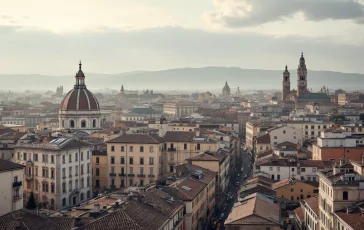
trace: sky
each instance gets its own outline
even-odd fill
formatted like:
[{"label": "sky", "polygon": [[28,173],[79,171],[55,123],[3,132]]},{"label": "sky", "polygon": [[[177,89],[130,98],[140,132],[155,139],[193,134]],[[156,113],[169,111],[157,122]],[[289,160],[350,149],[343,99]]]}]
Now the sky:
[{"label": "sky", "polygon": [[215,66],[238,67],[246,69],[284,69],[285,64],[291,69],[297,68],[300,55],[303,51],[308,69],[360,73],[364,73],[364,0],[178,0],[64,0],[60,1],[38,0],[0,0],[0,73],[15,74],[42,74],[55,75],[74,74],[77,70],[79,61],[82,60],[85,73],[119,73],[133,71],[170,69],[174,68]]}]

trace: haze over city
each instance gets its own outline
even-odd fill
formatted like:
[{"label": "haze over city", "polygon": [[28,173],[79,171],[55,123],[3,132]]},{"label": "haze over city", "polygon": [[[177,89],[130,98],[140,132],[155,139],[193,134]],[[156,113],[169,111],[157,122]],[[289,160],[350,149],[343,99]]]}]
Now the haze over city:
[{"label": "haze over city", "polygon": [[362,230],[364,224],[364,0],[79,0],[16,0],[10,1],[0,0],[0,205],[0,230],[279,230]]}]

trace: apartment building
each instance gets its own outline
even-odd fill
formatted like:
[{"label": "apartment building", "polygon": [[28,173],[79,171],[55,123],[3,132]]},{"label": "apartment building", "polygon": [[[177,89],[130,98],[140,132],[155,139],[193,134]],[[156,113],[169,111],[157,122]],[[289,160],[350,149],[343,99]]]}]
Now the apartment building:
[{"label": "apartment building", "polygon": [[324,130],[333,126],[332,122],[312,121],[288,121],[284,123],[286,124],[286,126],[293,128],[302,132],[302,136],[304,140],[313,140],[323,132]]},{"label": "apartment building", "polygon": [[183,200],[185,204],[186,209],[185,224],[185,229],[197,230],[200,229],[206,229],[207,225],[209,221],[213,215],[214,211],[211,207],[214,207],[215,201],[215,196],[214,192],[216,184],[215,174],[210,172],[206,170],[201,169],[196,171],[192,174],[181,181],[177,181],[174,185],[173,183],[170,187],[165,187],[161,190],[170,194],[174,197],[179,200]]},{"label": "apartment building", "polygon": [[162,139],[158,136],[150,134],[124,134],[116,138],[108,141],[107,142],[107,160],[109,176],[107,188],[122,188],[132,186],[143,186],[151,183],[157,180],[162,173],[162,147],[163,149]]},{"label": "apartment building", "polygon": [[18,132],[12,131],[14,132],[7,132],[1,135],[0,136],[0,150],[1,154],[0,158],[3,159],[8,160],[12,160],[14,153],[14,147],[16,146],[17,142],[20,138],[26,134],[25,132]]},{"label": "apartment building", "polygon": [[220,149],[216,152],[213,153],[209,152],[205,152],[194,157],[189,159],[193,164],[203,168],[209,169],[211,171],[216,172],[218,176],[217,187],[216,191],[217,197],[216,201],[217,207],[220,207],[223,202],[224,202],[222,194],[227,190],[229,183],[230,161],[230,155]]},{"label": "apartment building", "polygon": [[345,131],[340,128],[330,128],[321,133],[319,137],[317,137],[317,143],[312,145],[312,155],[314,160],[338,160],[341,158],[346,158],[351,159],[356,161],[360,161],[364,152],[364,136],[360,135],[354,135],[350,132]]},{"label": "apartment building", "polygon": [[[364,199],[364,162],[357,162],[341,159],[340,162],[335,165],[330,169],[318,172],[320,186],[319,199],[320,225],[321,229],[338,229],[338,226],[343,226],[342,229],[351,229],[349,228],[345,228],[341,221],[335,218],[335,213],[339,213],[356,203]],[[351,211],[346,211],[348,215]]]},{"label": "apartment building", "polygon": [[108,167],[108,163],[107,152],[103,150],[95,150],[93,151],[92,152],[92,191],[97,194],[98,193],[102,192],[107,188],[108,188],[109,183],[108,182],[109,178]]},{"label": "apartment building", "polygon": [[20,140],[15,148],[15,153],[13,161],[26,166],[24,178],[25,178],[24,189],[25,197],[29,197],[30,192],[34,193],[36,199],[46,207],[50,209],[62,209],[67,207],[76,205],[91,198],[92,184],[91,145],[81,141],[74,137],[70,138],[63,137],[49,140],[43,139],[36,140],[23,137]]},{"label": "apartment building", "polygon": [[1,194],[0,199],[0,216],[7,214],[7,213],[15,211],[23,208],[23,189],[24,165],[14,163],[6,160],[0,159],[0,179],[1,183],[0,194]]},{"label": "apartment building", "polygon": [[219,144],[217,140],[205,137],[196,137],[194,132],[189,132],[179,131],[173,132],[167,132],[164,137],[163,148],[162,155],[163,153],[163,161],[162,159],[163,167],[163,172],[166,174],[174,173],[176,166],[182,164],[187,163],[187,159],[192,158],[203,152],[207,151],[214,152],[219,149]]},{"label": "apartment building", "polygon": [[267,133],[257,137],[255,141],[255,147],[256,151],[255,151],[257,155],[268,150],[272,149],[271,143],[270,141],[270,137],[269,133]]},{"label": "apartment building", "polygon": [[315,185],[292,179],[285,179],[280,181],[273,184],[272,183],[272,188],[276,193],[276,197],[279,198],[284,198],[291,201],[296,202],[297,202],[304,199],[312,197],[317,195],[319,191],[317,187]]},{"label": "apartment building", "polygon": [[332,161],[308,160],[297,160],[293,158],[285,159],[270,159],[266,161],[257,162],[255,165],[256,169],[269,175],[272,180],[296,179],[302,181],[318,181],[317,172],[326,168],[331,167]]},{"label": "apartment building", "polygon": [[300,130],[287,126],[279,126],[268,130],[267,131],[269,134],[270,138],[270,142],[272,146],[285,142],[289,142],[297,144],[302,145],[303,141],[303,138],[302,133]]},{"label": "apartment building", "polygon": [[[318,196],[313,197],[302,200],[301,201],[301,205],[300,209],[304,210],[303,211],[303,218],[302,223],[304,223],[300,226],[302,229],[305,228],[308,230],[319,230],[320,228],[320,223],[319,219],[320,215],[319,208]],[[341,230],[340,228],[337,230]]]},{"label": "apartment building", "polygon": [[198,105],[193,103],[179,102],[168,102],[164,104],[163,113],[169,116],[174,117],[184,117],[192,115],[197,112],[198,106]]},{"label": "apartment building", "polygon": [[251,151],[255,150],[254,149],[255,138],[261,134],[263,134],[263,132],[274,126],[272,123],[265,122],[261,121],[250,121],[246,123],[246,132],[245,130],[246,136],[246,147]]}]

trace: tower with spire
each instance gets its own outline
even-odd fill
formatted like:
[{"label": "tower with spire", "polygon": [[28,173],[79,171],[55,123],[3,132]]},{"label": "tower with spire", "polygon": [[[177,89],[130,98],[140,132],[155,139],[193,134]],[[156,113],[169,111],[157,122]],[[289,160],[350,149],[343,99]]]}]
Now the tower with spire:
[{"label": "tower with spire", "polygon": [[282,101],[286,100],[290,92],[290,72],[288,71],[287,64],[285,67],[285,71],[283,73],[282,90]]},{"label": "tower with spire", "polygon": [[230,88],[227,82],[227,80],[225,84],[225,85],[222,90],[222,95],[225,96],[230,96]]},{"label": "tower with spire", "polygon": [[307,70],[304,57],[302,52],[301,56],[297,70],[297,95],[298,97],[307,93],[308,93],[307,86]]}]

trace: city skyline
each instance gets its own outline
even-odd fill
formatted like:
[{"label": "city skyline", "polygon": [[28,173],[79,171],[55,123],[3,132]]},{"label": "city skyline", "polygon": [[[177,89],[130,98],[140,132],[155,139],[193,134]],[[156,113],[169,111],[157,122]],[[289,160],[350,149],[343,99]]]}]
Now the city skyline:
[{"label": "city skyline", "polygon": [[186,67],[225,66],[234,66],[246,69],[261,69],[284,70],[285,64],[291,69],[297,68],[297,54],[304,52],[310,61],[308,70],[324,70],[354,73],[364,73],[361,64],[361,55],[364,51],[363,40],[363,24],[364,20],[363,1],[326,0],[316,1],[287,1],[277,0],[268,3],[264,1],[210,0],[174,2],[163,0],[152,1],[146,0],[136,3],[130,0],[120,1],[84,1],[55,3],[40,0],[30,3],[26,1],[16,2],[4,2],[0,11],[0,41],[3,45],[0,57],[2,61],[0,73],[13,74],[24,74],[28,73],[54,75],[73,75],[73,65],[81,59],[89,66],[88,73],[118,73],[145,70],[159,70]]}]

